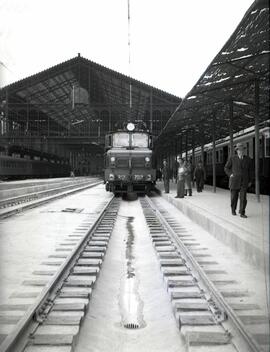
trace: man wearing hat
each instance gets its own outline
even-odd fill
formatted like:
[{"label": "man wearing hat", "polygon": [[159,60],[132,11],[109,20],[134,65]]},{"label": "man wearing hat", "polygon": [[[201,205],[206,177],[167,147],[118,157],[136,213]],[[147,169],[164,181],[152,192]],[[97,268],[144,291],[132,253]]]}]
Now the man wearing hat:
[{"label": "man wearing hat", "polygon": [[252,168],[251,160],[249,156],[244,155],[244,145],[238,142],[235,148],[237,155],[230,157],[226,164],[224,169],[229,178],[229,186],[231,193],[231,207],[232,215],[236,215],[236,210],[238,198],[240,192],[240,204],[239,213],[242,218],[248,218],[245,214],[245,210],[247,203],[247,190],[249,186],[250,188],[252,178],[251,174]]}]

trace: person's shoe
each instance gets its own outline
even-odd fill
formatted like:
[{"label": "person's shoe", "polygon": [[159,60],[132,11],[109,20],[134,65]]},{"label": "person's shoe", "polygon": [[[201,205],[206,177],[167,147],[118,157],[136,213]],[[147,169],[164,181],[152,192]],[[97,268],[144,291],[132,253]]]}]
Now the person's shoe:
[{"label": "person's shoe", "polygon": [[181,198],[179,196],[175,196],[175,198]]},{"label": "person's shoe", "polygon": [[235,211],[232,211],[232,215],[235,215],[233,216],[237,215]]},{"label": "person's shoe", "polygon": [[242,218],[246,218],[248,217],[244,214],[241,214],[240,217]]}]

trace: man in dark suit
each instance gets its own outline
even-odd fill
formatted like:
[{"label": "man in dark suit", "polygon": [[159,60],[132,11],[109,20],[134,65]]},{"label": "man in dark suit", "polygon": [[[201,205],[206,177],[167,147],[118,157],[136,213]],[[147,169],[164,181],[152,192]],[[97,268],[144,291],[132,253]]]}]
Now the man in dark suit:
[{"label": "man in dark suit", "polygon": [[251,160],[248,156],[244,155],[244,147],[242,143],[237,143],[236,147],[237,155],[230,157],[226,164],[224,169],[229,178],[229,186],[231,193],[231,207],[232,215],[236,215],[236,210],[238,198],[240,192],[240,207],[239,211],[242,218],[248,218],[245,214],[245,210],[247,203],[247,190],[251,183],[251,169],[252,167]]},{"label": "man in dark suit", "polygon": [[169,167],[167,166],[167,162],[168,161],[164,160],[163,161],[162,175],[164,183],[164,187],[165,193],[169,193],[169,189],[170,175]]}]

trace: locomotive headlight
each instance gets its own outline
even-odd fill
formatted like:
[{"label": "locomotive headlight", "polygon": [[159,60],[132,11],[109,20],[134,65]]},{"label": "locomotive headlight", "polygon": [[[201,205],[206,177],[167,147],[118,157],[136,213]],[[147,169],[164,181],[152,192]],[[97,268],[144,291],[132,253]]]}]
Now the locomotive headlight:
[{"label": "locomotive headlight", "polygon": [[145,166],[148,167],[150,166],[150,158],[151,157],[147,156],[145,158]]},{"label": "locomotive headlight", "polygon": [[116,178],[115,177],[114,174],[109,174],[109,180],[112,181]]},{"label": "locomotive headlight", "polygon": [[127,126],[127,130],[131,132],[132,131],[135,129],[135,125],[132,123],[128,123]]},{"label": "locomotive headlight", "polygon": [[116,160],[115,156],[111,156],[110,159],[110,164],[112,168],[115,167],[115,160]]}]

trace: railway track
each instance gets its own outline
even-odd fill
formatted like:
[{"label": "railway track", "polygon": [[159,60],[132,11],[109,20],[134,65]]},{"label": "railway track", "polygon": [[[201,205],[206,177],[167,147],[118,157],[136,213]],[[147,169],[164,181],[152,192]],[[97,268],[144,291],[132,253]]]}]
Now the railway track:
[{"label": "railway track", "polygon": [[[29,285],[29,291],[16,294],[12,297],[20,300],[35,297],[35,286],[45,286],[32,305],[28,307],[20,303],[9,306],[1,306],[1,311],[17,311],[23,308],[27,308],[26,313],[18,319],[15,315],[6,316],[6,324],[16,323],[15,329],[6,332],[6,337],[0,346],[0,352],[35,351],[41,346],[49,348],[55,346],[55,351],[71,351],[78,335],[80,325],[86,313],[93,288],[103,261],[119,207],[120,199],[112,198],[104,207],[95,220],[91,217],[78,227],[60,247],[55,254],[50,256],[49,260],[43,263],[48,269],[33,273],[38,275],[39,279],[25,281],[24,285]],[[5,325],[11,327],[14,325]]]},{"label": "railway track", "polygon": [[[125,255],[125,278],[121,285],[119,306],[122,315],[120,328],[136,331],[147,328],[149,321],[143,317],[143,301],[139,297],[136,263],[136,252],[133,247],[137,236],[145,236],[141,228],[136,231],[135,223],[142,222],[141,216],[137,218],[126,213],[118,217],[118,210],[120,206],[128,209],[126,203],[119,198],[114,197],[100,209],[98,215],[91,214],[67,239],[58,246],[55,253],[42,263],[45,269],[33,273],[38,279],[25,280],[23,283],[29,290],[16,293],[12,297],[19,302],[0,306],[1,324],[6,318],[7,330],[0,331],[5,338],[0,346],[0,352],[36,352],[45,351],[70,352],[74,350],[79,338],[80,329],[88,309],[93,288],[99,274],[115,222],[118,221],[114,235],[126,246]],[[137,206],[144,215],[151,241],[156,252],[163,277],[171,302],[177,325],[184,340],[187,351],[195,352],[197,347],[204,347],[203,351],[212,352],[257,352],[268,351],[269,347],[267,337],[260,330],[260,326],[269,322],[263,314],[255,314],[250,317],[248,313],[253,310],[257,313],[258,305],[253,303],[232,303],[226,298],[246,296],[246,292],[225,290],[222,285],[236,283],[228,277],[224,278],[225,272],[215,267],[216,262],[206,253],[205,249],[184,226],[180,224],[156,198],[143,197],[139,199]],[[128,237],[119,236],[122,228],[119,224],[125,224]],[[36,287],[44,287],[37,295]],[[35,299],[29,306],[24,302]],[[26,313],[22,315],[16,314],[24,309]],[[248,327],[249,323],[253,324],[253,332]]]},{"label": "railway track", "polygon": [[[199,345],[206,345],[210,347],[214,345],[231,345],[237,351],[250,352],[269,351],[269,342],[267,336],[260,334],[260,325],[268,324],[268,318],[262,314],[249,316],[246,312],[259,309],[258,304],[249,304],[243,303],[229,304],[223,296],[230,296],[230,292],[220,290],[217,286],[223,283],[231,283],[229,279],[223,280],[211,279],[211,275],[224,275],[224,271],[217,269],[205,269],[203,265],[215,264],[204,252],[200,245],[187,230],[178,223],[164,208],[159,210],[157,206],[146,196],[141,202],[154,247],[159,258],[162,273],[171,297],[174,312],[177,323],[188,347]],[[245,321],[249,324],[253,324],[257,327],[253,335],[245,325]],[[231,295],[238,296],[245,296],[246,292],[232,292]]]},{"label": "railway track", "polygon": [[38,186],[26,187],[16,191],[19,195],[10,197],[0,200],[0,219],[8,217],[13,215],[24,210],[38,206],[44,204],[48,202],[83,190],[90,187],[93,187],[101,183],[101,181],[95,180],[84,179],[78,182],[71,181],[66,181],[61,184],[57,183],[51,183],[44,188],[44,186]]}]

